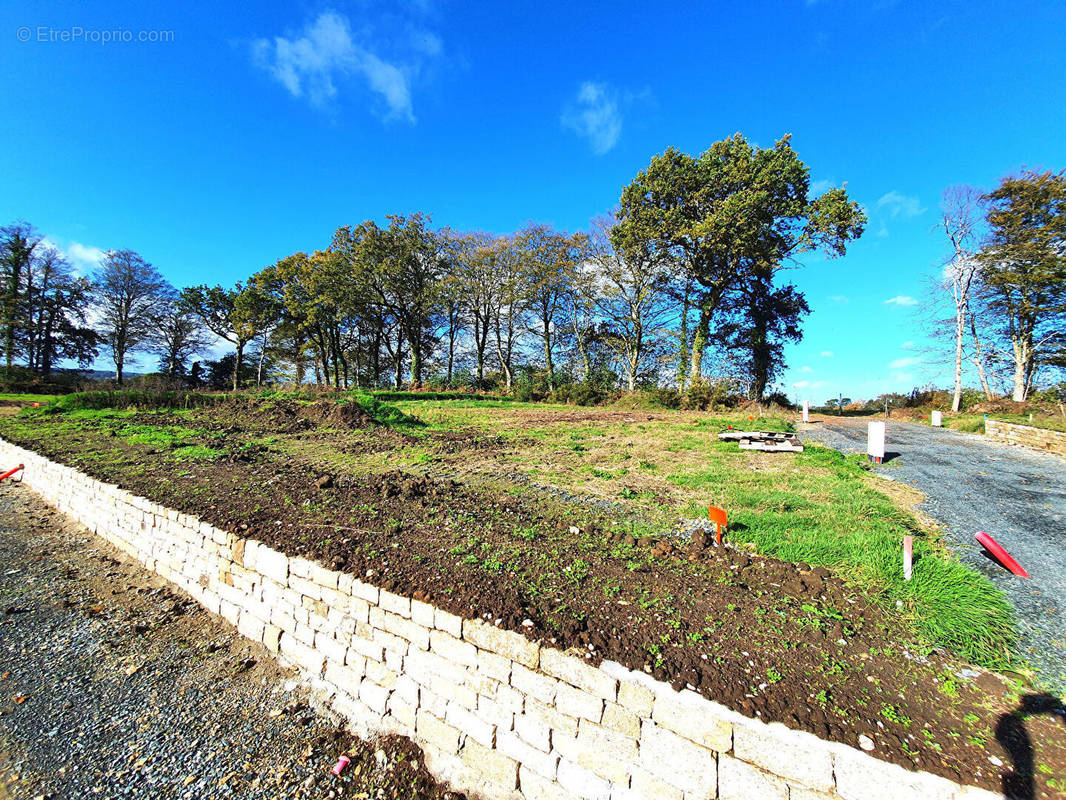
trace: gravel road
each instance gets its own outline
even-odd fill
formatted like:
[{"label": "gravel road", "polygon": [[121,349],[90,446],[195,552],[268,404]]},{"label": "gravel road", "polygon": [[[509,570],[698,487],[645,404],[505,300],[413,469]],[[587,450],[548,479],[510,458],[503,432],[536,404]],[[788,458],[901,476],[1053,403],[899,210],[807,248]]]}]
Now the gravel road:
[{"label": "gravel road", "polygon": [[[1066,458],[989,441],[981,436],[916,424],[889,420],[886,432],[886,464],[873,466],[878,474],[913,486],[927,496],[919,508],[944,526],[950,545],[962,560],[988,575],[1009,597],[1018,613],[1022,654],[1038,672],[1040,681],[1061,694],[1066,691]],[[866,452],[867,420],[844,419],[802,426],[801,436],[847,452]],[[1015,576],[987,557],[973,535],[982,529],[994,537],[1031,575],[1031,581]]]},{"label": "gravel road", "polygon": [[[410,741],[396,736],[370,743],[353,738],[309,704],[306,692],[262,647],[240,637],[231,626],[167,587],[163,581],[46,505],[26,488],[5,481],[0,494],[0,800],[48,798],[459,798],[434,782],[422,765],[421,751]],[[352,761],[339,779],[329,773],[342,752]]]}]

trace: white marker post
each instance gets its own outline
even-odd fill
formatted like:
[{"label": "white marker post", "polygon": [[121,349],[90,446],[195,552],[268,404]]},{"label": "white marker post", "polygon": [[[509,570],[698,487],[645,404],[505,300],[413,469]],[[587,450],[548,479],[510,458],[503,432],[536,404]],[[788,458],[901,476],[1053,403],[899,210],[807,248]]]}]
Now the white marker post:
[{"label": "white marker post", "polygon": [[802,407],[802,422],[809,423],[809,401],[804,399]]},{"label": "white marker post", "polygon": [[912,577],[913,549],[913,535],[905,535],[903,542],[903,573],[905,581],[910,581]]},{"label": "white marker post", "polygon": [[931,413],[931,423],[932,427],[942,427],[942,412],[934,409]]},{"label": "white marker post", "polygon": [[875,463],[882,463],[885,455],[885,432],[886,426],[884,421],[872,421],[868,423],[868,455]]}]

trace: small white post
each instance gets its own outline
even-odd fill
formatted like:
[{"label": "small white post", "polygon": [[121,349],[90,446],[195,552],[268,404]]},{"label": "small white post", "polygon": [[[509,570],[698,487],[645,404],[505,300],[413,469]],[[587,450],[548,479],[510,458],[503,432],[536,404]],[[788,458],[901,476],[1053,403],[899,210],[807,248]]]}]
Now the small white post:
[{"label": "small white post", "polygon": [[809,423],[809,401],[805,399],[802,405],[802,421],[805,423]]},{"label": "small white post", "polygon": [[903,573],[905,581],[910,581],[912,577],[913,545],[913,535],[905,535],[903,543]]},{"label": "small white post", "polygon": [[885,455],[885,432],[886,426],[884,421],[870,421],[868,424],[868,456],[877,463],[882,463]]},{"label": "small white post", "polygon": [[934,427],[942,427],[942,412],[938,410],[933,410],[931,413],[931,425]]}]

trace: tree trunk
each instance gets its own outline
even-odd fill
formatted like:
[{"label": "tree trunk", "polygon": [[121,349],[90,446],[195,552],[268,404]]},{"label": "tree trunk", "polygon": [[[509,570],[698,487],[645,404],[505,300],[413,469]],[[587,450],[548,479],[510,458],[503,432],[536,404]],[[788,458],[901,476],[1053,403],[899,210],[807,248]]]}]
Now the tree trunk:
[{"label": "tree trunk", "polygon": [[686,281],[682,302],[679,337],[679,356],[678,377],[679,391],[684,392],[687,384],[689,363],[688,342],[688,318],[690,306],[690,284]]},{"label": "tree trunk", "polygon": [[702,363],[709,331],[710,313],[707,306],[701,307],[696,331],[692,342],[691,361],[689,376],[692,386],[702,382]]},{"label": "tree trunk", "polygon": [[1027,395],[1029,380],[1029,362],[1031,358],[1031,351],[1026,342],[1020,340],[1016,340],[1012,343],[1013,347],[1015,365],[1013,379],[1013,390],[1012,399],[1016,402],[1025,402]]},{"label": "tree trunk", "polygon": [[952,412],[959,413],[961,406],[962,378],[963,341],[966,312],[965,304],[957,304],[956,335],[956,340],[954,386],[954,391],[952,405]]},{"label": "tree trunk", "polygon": [[245,343],[244,341],[237,341],[236,354],[232,379],[233,391],[237,391],[240,383],[240,375],[243,359],[243,355]]}]

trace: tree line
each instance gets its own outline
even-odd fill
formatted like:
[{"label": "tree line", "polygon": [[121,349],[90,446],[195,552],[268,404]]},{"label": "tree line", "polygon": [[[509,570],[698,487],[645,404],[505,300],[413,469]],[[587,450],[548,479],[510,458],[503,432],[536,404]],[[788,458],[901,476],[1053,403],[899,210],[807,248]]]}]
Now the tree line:
[{"label": "tree line", "polygon": [[984,192],[967,185],[949,187],[943,194],[940,226],[951,245],[950,253],[935,283],[939,297],[949,299],[951,311],[935,321],[938,333],[952,344],[954,375],[953,411],[959,411],[963,394],[963,364],[971,362],[986,399],[993,399],[997,386],[1007,390],[1014,401],[1027,401],[1041,371],[1066,368],[1066,172],[1025,170],[1004,178],[994,190]]},{"label": "tree line", "polygon": [[80,276],[26,223],[2,229],[0,264],[4,276],[3,321],[8,368],[18,361],[43,376],[65,360],[88,364],[101,353],[111,357],[118,382],[133,354],[153,353],[163,373],[199,382],[205,374],[193,360],[223,339],[233,354],[211,365],[215,375],[226,370],[229,387],[280,380],[315,383],[341,388],[442,384],[543,394],[666,386],[696,394],[718,384],[759,400],[771,392],[784,367],[784,344],[801,339],[807,299],[785,276],[809,252],[838,256],[863,232],[867,216],[842,187],[811,196],[809,170],[785,138],[763,149],[737,134],[694,156],[669,147],[625,186],[615,211],[575,234],[534,222],[506,235],[436,228],[422,212],[339,227],[321,250],[288,255],[233,286],[200,285],[176,289],[146,260],[132,250],[109,250],[92,276]]}]

